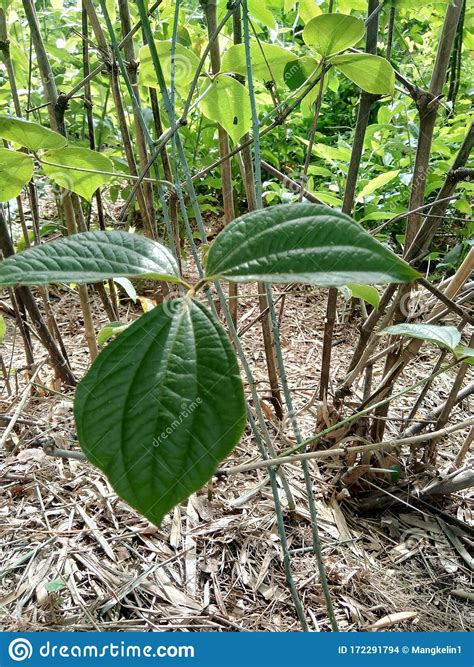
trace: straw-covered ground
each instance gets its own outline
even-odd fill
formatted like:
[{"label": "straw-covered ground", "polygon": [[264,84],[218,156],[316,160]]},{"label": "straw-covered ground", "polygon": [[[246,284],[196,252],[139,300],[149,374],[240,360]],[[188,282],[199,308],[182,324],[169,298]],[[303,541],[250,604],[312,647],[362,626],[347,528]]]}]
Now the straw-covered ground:
[{"label": "straw-covered ground", "polygon": [[[56,447],[77,452],[70,394],[62,394],[47,364],[42,367],[0,456],[0,624],[2,630],[293,631],[301,629],[286,582],[275,509],[266,469],[215,477],[212,484],[169,515],[160,528],[154,527],[116,497],[104,476],[86,461],[46,455],[41,442],[54,442]],[[447,631],[464,630],[474,627],[472,578],[473,492],[461,491],[422,506],[408,505],[362,515],[357,510],[358,495],[393,491],[385,472],[371,472],[365,480],[349,483],[345,461],[330,459],[311,464],[323,557],[339,630]],[[282,341],[289,382],[303,435],[308,436],[333,417],[314,398],[319,378],[325,293],[302,287],[287,294],[281,321]],[[330,630],[311,538],[311,525],[301,465],[296,462],[283,468],[296,508],[290,513],[283,485],[279,486],[295,584],[311,631]],[[76,292],[52,287],[50,291],[61,332],[78,378],[84,373],[88,360]],[[28,385],[19,336],[11,319],[1,352],[9,373],[9,387],[3,382],[0,409],[2,431],[18,407]],[[276,451],[284,451],[292,434],[288,420],[281,426],[272,418],[259,323],[255,323],[242,337],[258,386]],[[440,473],[446,475],[467,434],[463,429],[442,440],[437,469],[417,472],[408,466],[408,451],[391,453],[402,466],[401,482],[415,495]],[[359,315],[342,317],[342,301],[335,336],[333,377],[341,380],[353,349]],[[434,361],[433,348],[426,344],[415,362],[411,363],[397,388],[402,388],[430,374]],[[388,437],[396,437],[416,395],[414,391],[391,404]],[[436,379],[426,397],[423,414],[448,396],[454,372],[449,370]],[[260,453],[249,431],[223,468],[258,460]],[[240,326],[244,328],[258,315],[258,303],[250,286],[239,301]],[[454,409],[450,424],[465,420],[472,407],[468,399]],[[124,322],[138,315],[140,307],[128,302],[120,307]],[[106,322],[99,301],[93,303],[97,326]],[[36,345],[37,361],[45,357],[40,345]],[[374,382],[382,369],[375,367]]]}]

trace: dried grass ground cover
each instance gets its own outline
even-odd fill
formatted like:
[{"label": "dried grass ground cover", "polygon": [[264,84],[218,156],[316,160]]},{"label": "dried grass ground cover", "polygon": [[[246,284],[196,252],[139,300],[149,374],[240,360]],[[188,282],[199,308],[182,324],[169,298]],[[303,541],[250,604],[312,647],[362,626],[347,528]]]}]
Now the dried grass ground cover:
[{"label": "dried grass ground cover", "polygon": [[[83,460],[47,456],[39,439],[51,437],[58,448],[75,450],[71,397],[51,392],[53,378],[48,367],[42,366],[34,387],[0,457],[0,624],[2,630],[295,631],[300,629],[286,584],[268,476],[264,468],[230,476],[221,476],[169,516],[160,528],[153,527],[116,497],[103,475]],[[384,629],[436,631],[468,630],[474,626],[472,575],[467,556],[473,539],[451,526],[465,554],[449,540],[435,513],[410,507],[362,517],[356,511],[357,487],[345,487],[342,478],[347,469],[342,462],[311,462],[325,564],[340,629],[346,631]],[[325,296],[322,291],[301,288],[287,295],[282,324],[282,342],[288,376],[303,434],[313,434],[323,418],[331,418],[314,398],[319,378]],[[316,564],[311,549],[311,532],[302,469],[295,463],[284,467],[297,506],[295,514],[284,512],[296,583],[312,630],[329,630]],[[88,361],[76,293],[52,288],[57,318],[77,376],[84,374]],[[11,322],[2,355],[10,369],[11,396],[2,387],[0,415],[13,415],[26,388],[20,341]],[[401,475],[414,494],[453,461],[467,433],[460,430],[442,441],[437,470],[419,473],[407,467]],[[268,392],[260,328],[257,323],[241,337],[264,399]],[[354,343],[357,319],[336,325],[334,377],[341,379]],[[462,491],[434,503],[442,512],[472,527],[472,492]],[[425,345],[420,356],[409,366],[398,388],[429,375],[433,362],[432,349]],[[438,377],[426,397],[424,412],[447,397],[453,377],[453,370]],[[388,434],[395,437],[414,400],[408,395],[391,404]],[[224,467],[258,459],[257,446],[248,432]],[[292,434],[287,422],[280,426],[264,404],[276,451],[285,449]],[[240,322],[242,327],[259,314],[254,292],[249,286],[240,301]],[[471,409],[469,399],[454,409],[451,424],[466,419]],[[375,487],[389,489],[386,472],[368,478]],[[105,323],[99,302],[93,304],[97,326]],[[122,306],[122,320],[133,317],[134,306]],[[406,451],[397,455],[404,465],[409,460]],[[280,489],[283,506],[287,505],[284,491]],[[38,360],[44,352],[37,346]]]}]

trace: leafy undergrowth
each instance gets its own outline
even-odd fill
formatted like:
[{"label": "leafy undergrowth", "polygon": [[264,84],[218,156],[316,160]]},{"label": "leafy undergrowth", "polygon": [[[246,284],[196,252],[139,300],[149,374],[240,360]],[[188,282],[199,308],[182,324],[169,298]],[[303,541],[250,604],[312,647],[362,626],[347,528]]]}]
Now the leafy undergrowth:
[{"label": "leafy undergrowth", "polygon": [[[70,396],[54,395],[48,366],[41,369],[37,387],[25,406],[2,456],[0,483],[0,623],[2,630],[193,630],[197,631],[300,630],[285,581],[273,502],[267,474],[264,469],[214,478],[213,483],[168,515],[159,529],[151,525],[116,497],[104,476],[85,461],[46,455],[40,441],[77,452]],[[409,507],[361,517],[356,510],[357,497],[370,487],[345,487],[342,476],[348,469],[342,462],[312,464],[324,559],[340,630],[466,630],[474,624],[469,598],[470,571],[445,536],[433,512]],[[313,433],[329,415],[313,397],[318,384],[322,342],[319,333],[326,303],[323,290],[303,288],[288,293],[282,324],[282,340],[290,385],[304,436]],[[280,487],[295,579],[311,629],[328,631],[325,605],[311,548],[311,532],[303,476],[298,464],[288,464],[284,469],[297,506],[293,516],[288,510],[285,495]],[[76,293],[50,288],[75,373],[83,375],[88,359]],[[11,363],[12,397],[3,389],[0,415],[13,414],[25,388],[24,361],[18,341],[6,336],[3,359]],[[259,326],[255,323],[241,338],[255,373],[260,395],[265,396],[267,379]],[[355,341],[357,316],[337,322],[334,346],[336,377],[342,374]],[[472,527],[471,493],[463,491],[435,504],[437,508]],[[410,468],[406,451],[400,454],[401,483],[409,481],[412,490],[426,486],[438,471],[418,473]],[[427,346],[408,368],[398,388],[428,375],[432,356]],[[224,467],[255,460],[258,449],[248,431]],[[253,287],[246,287],[238,304],[242,329],[259,314]],[[425,405],[428,410],[448,395],[454,371],[439,375],[428,393]],[[461,430],[445,438],[440,448],[439,466],[446,469],[459,451],[464,435]],[[389,438],[395,436],[413,401],[409,395],[393,402],[388,425]],[[291,433],[287,420],[279,427],[268,404],[265,411],[276,450],[286,449]],[[454,409],[452,423],[464,420],[471,407],[465,402]],[[383,472],[369,479],[378,487],[394,491]],[[99,302],[92,303],[96,324],[106,324]],[[139,313],[133,305],[122,306],[125,321]]]}]

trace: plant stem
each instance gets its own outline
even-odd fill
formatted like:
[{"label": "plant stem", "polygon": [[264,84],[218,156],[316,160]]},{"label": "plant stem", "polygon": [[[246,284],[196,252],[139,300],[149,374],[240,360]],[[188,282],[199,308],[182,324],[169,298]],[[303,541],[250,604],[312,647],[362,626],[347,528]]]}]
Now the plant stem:
[{"label": "plant stem", "polygon": [[[21,302],[28,312],[37,333],[43,345],[46,349],[50,357],[51,363],[59,378],[66,384],[70,386],[75,386],[76,380],[67,362],[59,350],[44,321],[33,296],[28,287],[23,286],[15,288],[15,293],[19,295]],[[4,256],[7,257],[14,254],[14,248],[9,234],[6,220],[2,210],[0,207],[0,248]],[[30,344],[26,344],[27,355]]]},{"label": "plant stem", "polygon": [[[423,204],[427,176],[429,171],[429,163],[434,129],[438,112],[439,100],[444,86],[457,27],[463,4],[463,0],[454,0],[447,7],[444,23],[440,39],[435,63],[428,92],[417,95],[416,101],[419,112],[420,124],[409,208],[415,209]],[[408,216],[405,244],[405,249],[409,249],[415,237],[420,225],[420,216],[417,212]]]},{"label": "plant stem", "polygon": [[[311,520],[313,549],[317,562],[321,585],[324,594],[328,616],[333,631],[338,631],[338,627],[331,598],[323,559],[318,527],[318,520],[311,475],[307,462],[303,462],[302,466]],[[280,334],[274,306],[271,285],[266,285],[266,305],[269,310],[272,327],[272,332],[279,373],[288,410],[294,433],[298,442],[303,441],[298,425],[288,384],[280,341]],[[252,108],[252,117],[254,130],[257,134],[254,146],[257,178],[257,191],[255,196],[257,207],[262,208],[260,148],[258,136],[258,120],[252,76],[248,10],[246,0],[244,0],[243,5],[244,17],[243,15],[244,38],[246,55],[248,83]],[[322,97],[322,83],[320,91]]]},{"label": "plant stem", "polygon": [[[210,47],[210,56],[212,72],[215,75],[219,73],[221,68],[221,61],[219,41],[217,30],[217,0],[199,0],[202,6],[206,17],[208,36]],[[235,214],[232,179],[232,170],[231,159],[229,158],[223,161],[220,166],[222,187],[222,194],[224,213],[224,225],[227,225],[235,219]],[[238,288],[237,283],[229,283],[229,296],[230,300],[229,305],[234,325],[237,326],[237,320],[238,304],[237,300]],[[229,138],[227,133],[219,123],[218,128],[219,151],[220,157],[223,158],[229,153]]]},{"label": "plant stem", "polygon": [[[345,189],[342,211],[351,216],[354,203],[355,193],[363,150],[364,141],[370,113],[374,101],[378,97],[362,90],[360,97],[358,114]],[[329,288],[324,330],[320,387],[319,396],[321,400],[325,400],[327,396],[330,375],[333,335],[337,311],[337,301],[338,291],[334,288]],[[378,13],[374,13],[379,5],[378,0],[368,0],[368,25],[366,33],[366,53],[376,53],[378,30]]]},{"label": "plant stem", "polygon": [[428,440],[432,441],[450,435],[450,434],[469,427],[474,424],[474,418],[470,418],[459,423],[446,428],[442,428],[427,434],[396,439],[375,443],[370,443],[363,445],[340,448],[332,448],[327,450],[306,452],[301,454],[289,455],[290,456],[283,455],[273,459],[269,459],[241,465],[230,468],[219,469],[218,474],[232,475],[258,469],[270,468],[273,466],[311,460],[323,460],[335,457],[342,457],[376,451],[395,449],[404,446],[421,444]]}]

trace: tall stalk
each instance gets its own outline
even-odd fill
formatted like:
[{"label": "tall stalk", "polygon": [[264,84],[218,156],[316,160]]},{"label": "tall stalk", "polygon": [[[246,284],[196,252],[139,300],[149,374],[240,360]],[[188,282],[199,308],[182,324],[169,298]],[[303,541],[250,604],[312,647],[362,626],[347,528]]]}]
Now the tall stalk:
[{"label": "tall stalk", "polygon": [[[235,219],[235,213],[232,178],[232,166],[230,158],[225,159],[230,150],[229,137],[223,126],[218,125],[218,131],[219,153],[220,157],[224,159],[220,166],[222,187],[222,195],[224,214],[224,224],[227,225]],[[213,37],[216,32],[217,26],[217,0],[199,0],[206,18],[208,37],[210,44],[210,57],[212,73],[215,75],[219,73],[221,68],[221,61],[219,39]],[[231,282],[229,285],[229,308],[235,325],[237,325],[237,317],[238,307],[237,294],[237,284]]]},{"label": "tall stalk", "polygon": [[[362,155],[365,136],[373,103],[379,97],[363,90],[360,96],[358,113],[344,195],[342,211],[351,216],[354,204],[355,194]],[[334,288],[329,288],[324,330],[319,397],[322,400],[326,398],[329,384],[334,327],[336,319],[338,290]],[[366,31],[366,53],[375,54],[377,50],[378,20],[379,14],[375,11],[379,5],[378,0],[368,0],[368,23]]]},{"label": "tall stalk", "polygon": [[[316,504],[314,498],[313,482],[308,462],[302,460],[301,464],[303,472],[310,513],[311,521],[313,551],[315,555],[329,619],[333,631],[338,631],[338,626],[335,615],[330,593],[324,564],[321,551]],[[255,136],[254,149],[256,184],[254,196],[257,208],[263,208],[260,143],[258,136],[259,124],[254,91],[250,45],[249,20],[247,2],[243,0],[243,22],[248,84],[252,111],[253,132]],[[279,328],[274,305],[271,285],[265,286],[278,368],[289,416],[297,443],[302,444],[303,438],[299,428],[288,383],[281,346]],[[319,93],[319,101],[322,97],[323,84],[321,83]],[[317,118],[320,110],[317,109],[314,130],[316,132]]]},{"label": "tall stalk", "polygon": [[[409,205],[409,210],[414,210],[423,205],[434,130],[438,114],[438,110],[446,78],[458,24],[464,0],[453,0],[447,7],[446,13],[429,88],[426,92],[421,90],[415,101],[418,109],[420,122],[411,193]],[[421,219],[421,213],[413,213],[408,216],[405,243],[405,250],[409,250],[419,228]]]},{"label": "tall stalk", "polygon": [[[40,30],[36,13],[32,0],[23,0],[23,5],[27,19],[38,63],[38,67],[43,84],[46,99],[51,128],[66,136],[64,117],[66,107],[64,97],[58,94],[53,73],[49,61]],[[92,316],[89,301],[87,285],[79,285],[78,290],[84,323],[86,340],[92,361],[97,356],[98,352]],[[69,235],[76,233],[78,228],[74,211],[73,200],[77,201],[80,209],[80,203],[77,196],[65,190],[62,190],[63,211],[67,228]]]},{"label": "tall stalk", "polygon": [[[118,69],[110,51],[101,26],[94,6],[91,0],[83,0],[84,5],[96,40],[103,55],[103,56],[111,58],[107,64],[107,71],[119,127],[122,139],[123,147],[129,169],[132,176],[138,176],[138,171],[127,121],[121,93],[118,75]],[[142,220],[144,226],[145,234],[151,238],[155,238],[156,234],[154,221],[153,210],[149,208],[144,192],[144,185],[142,182],[137,189],[137,199]]]},{"label": "tall stalk", "polygon": [[[269,458],[269,454],[273,449],[272,441],[268,432],[264,416],[260,404],[260,398],[256,389],[256,382],[244,353],[232,319],[225,295],[220,284],[215,285],[222,311],[228,326],[230,336],[240,361],[247,380],[252,399],[253,408],[258,422],[258,428],[253,416],[252,409],[248,408],[249,423],[263,458]],[[272,494],[274,500],[278,531],[281,543],[286,579],[297,614],[300,623],[303,630],[309,630],[303,608],[294,580],[291,568],[291,557],[289,550],[276,475],[278,471],[271,467],[269,472]],[[206,234],[192,178],[178,131],[171,137],[176,146],[177,156],[182,168],[188,193],[201,237],[205,241]],[[150,49],[153,63],[160,86],[164,106],[169,118],[170,126],[174,127],[176,123],[176,116],[165,87],[159,59],[152,45]],[[181,186],[179,182],[175,182],[176,191],[178,195],[185,228],[199,275],[203,274],[202,268],[192,231],[189,225],[186,208],[182,196]],[[152,37],[151,29],[143,0],[136,0],[147,41],[151,43]],[[214,304],[208,292],[208,304],[215,313]],[[292,496],[287,496],[289,503]],[[284,476],[281,481],[284,485]]]},{"label": "tall stalk", "polygon": [[[414,98],[418,108],[420,125],[409,206],[410,212],[407,218],[407,224],[405,242],[405,256],[410,256],[413,251],[412,247],[420,227],[421,213],[417,210],[423,204],[430,159],[433,136],[441,96],[446,77],[457,27],[464,0],[455,0],[447,9],[428,92],[417,88],[413,89]],[[387,354],[383,375],[383,380],[377,391],[389,391],[404,366],[400,361],[400,349]],[[372,429],[372,437],[376,440],[381,440],[385,431],[387,408],[385,405],[376,411],[374,423]],[[411,285],[401,285],[398,289],[397,300],[398,305],[409,293]],[[405,321],[405,315],[400,306],[394,315],[394,323]]]},{"label": "tall stalk", "polygon": [[[138,65],[135,59],[135,52],[133,39],[125,41],[123,48],[124,58],[130,83],[138,103],[140,103],[138,84],[137,69]],[[134,116],[133,132],[138,152],[140,167],[143,172],[148,162],[147,144],[138,113],[135,106],[133,110]],[[118,0],[118,5],[123,38],[132,31],[132,25],[130,17],[128,0]],[[153,191],[150,183],[143,183],[143,196],[149,211],[153,211],[154,207],[153,198]]]}]

